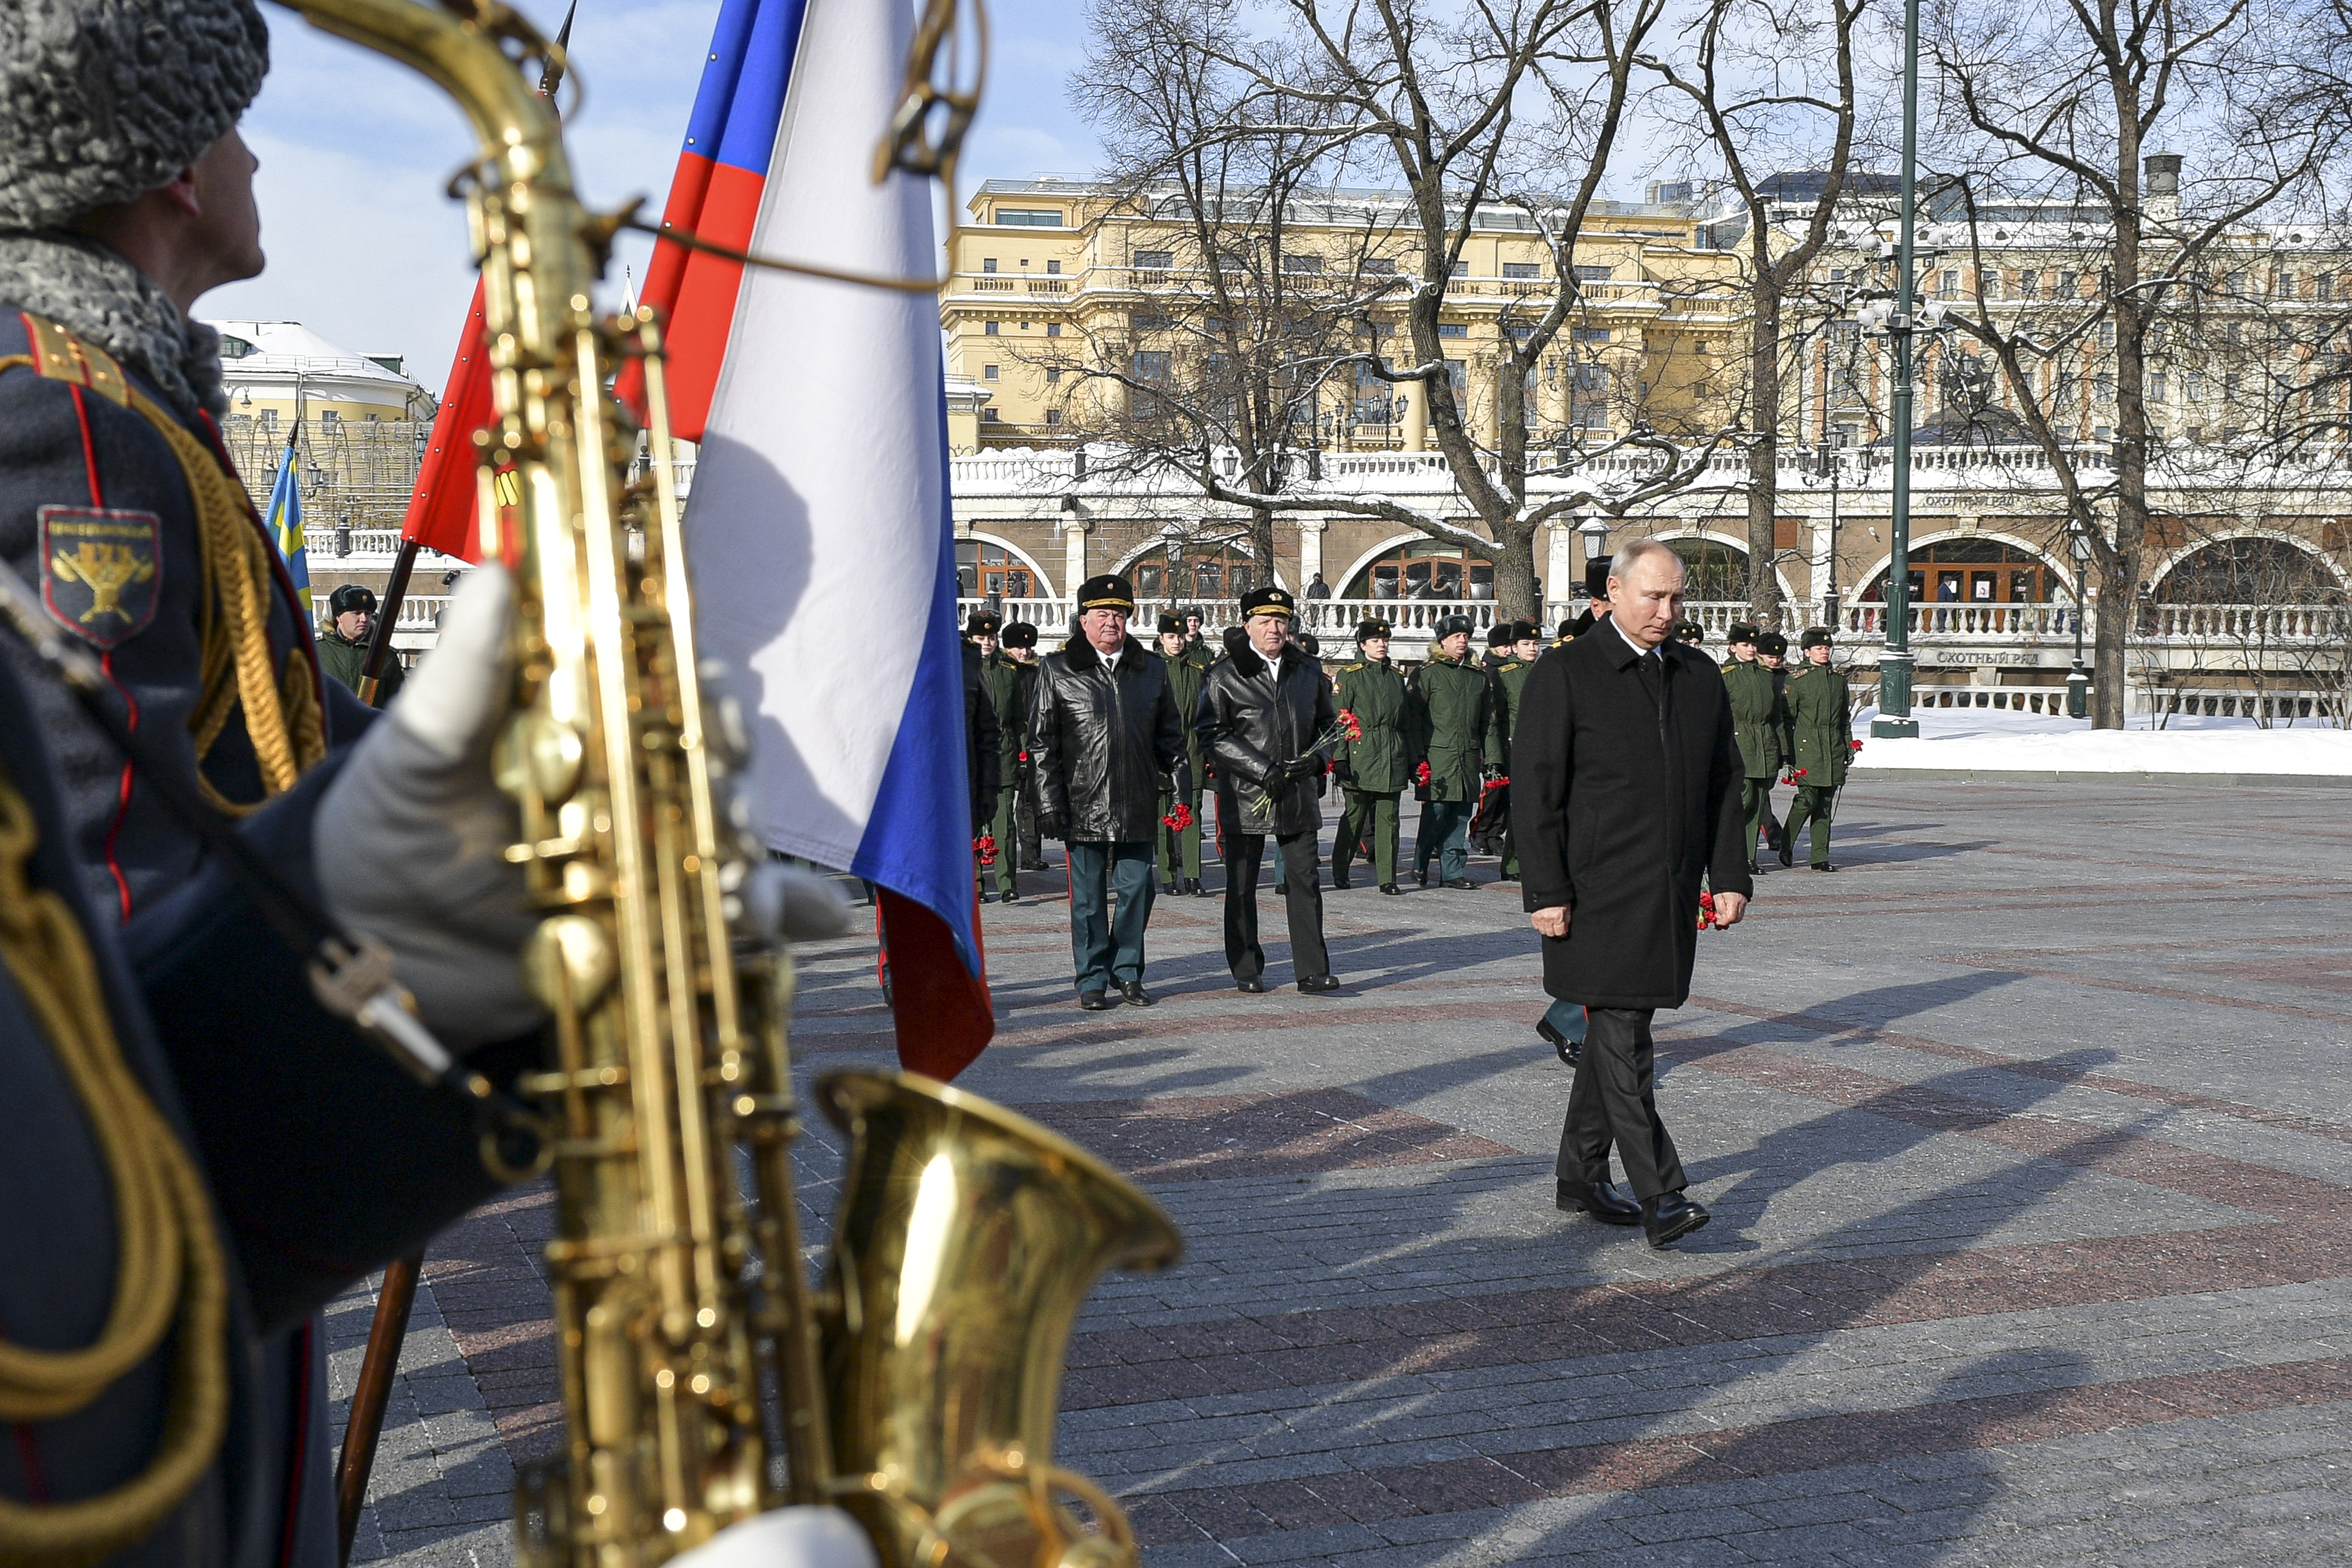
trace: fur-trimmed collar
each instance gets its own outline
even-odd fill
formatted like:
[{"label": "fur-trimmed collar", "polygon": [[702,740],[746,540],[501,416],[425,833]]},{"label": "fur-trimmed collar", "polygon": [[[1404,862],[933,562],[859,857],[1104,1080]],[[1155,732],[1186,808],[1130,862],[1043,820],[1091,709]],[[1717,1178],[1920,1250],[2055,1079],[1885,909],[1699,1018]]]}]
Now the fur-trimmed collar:
[{"label": "fur-trimmed collar", "polygon": [[[1229,656],[1240,674],[1246,679],[1255,679],[1274,666],[1252,646],[1243,645]],[[1276,662],[1281,668],[1276,671],[1277,682],[1282,672],[1297,663],[1304,662],[1307,657],[1293,645],[1286,644],[1277,656]]]},{"label": "fur-trimmed collar", "polygon": [[[1066,661],[1073,672],[1085,673],[1099,667],[1102,661],[1101,657],[1082,633],[1073,636],[1066,646],[1064,651]],[[1123,667],[1130,655],[1143,655],[1156,657],[1131,635],[1123,642],[1119,657]]]},{"label": "fur-trimmed collar", "polygon": [[215,329],[184,316],[159,287],[113,251],[87,239],[56,231],[0,231],[0,301],[58,322],[141,374],[183,417],[192,418],[202,409],[220,416],[227,411]]}]

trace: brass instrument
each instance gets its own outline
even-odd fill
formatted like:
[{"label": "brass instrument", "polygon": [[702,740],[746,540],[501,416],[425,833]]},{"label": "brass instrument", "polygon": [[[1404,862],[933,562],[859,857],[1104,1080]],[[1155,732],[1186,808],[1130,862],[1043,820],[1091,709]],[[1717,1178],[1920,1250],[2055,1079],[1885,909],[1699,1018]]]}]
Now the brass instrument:
[{"label": "brass instrument", "polygon": [[[738,892],[765,849],[742,832],[726,795],[740,739],[698,666],[654,313],[600,321],[590,298],[623,216],[589,216],[576,200],[553,108],[535,91],[555,51],[500,0],[285,0],[316,25],[409,64],[446,89],[473,121],[482,155],[458,181],[482,268],[495,416],[482,440],[478,486],[485,542],[516,569],[515,704],[496,763],[524,830],[509,850],[544,915],[526,958],[531,984],[553,1014],[550,1069],[525,1078],[554,1128],[555,1237],[549,1246],[568,1442],[562,1458],[519,1485],[520,1560],[534,1568],[644,1568],[779,1504],[842,1500],[866,1526],[887,1568],[1092,1568],[1137,1561],[1122,1516],[1099,1489],[1049,1462],[1059,1361],[1080,1300],[1102,1267],[1172,1261],[1175,1229],[1139,1191],[1068,1144],[979,1100],[916,1077],[828,1079],[827,1109],[859,1132],[835,1231],[820,1381],[818,1321],[805,1276],[788,1150],[798,1131],[784,1029],[793,982],[790,956],[752,936]],[[642,364],[648,409],[645,479],[628,479],[638,439],[604,392],[624,361]],[[1086,1531],[1060,1498],[1076,1497],[1097,1524]]]}]

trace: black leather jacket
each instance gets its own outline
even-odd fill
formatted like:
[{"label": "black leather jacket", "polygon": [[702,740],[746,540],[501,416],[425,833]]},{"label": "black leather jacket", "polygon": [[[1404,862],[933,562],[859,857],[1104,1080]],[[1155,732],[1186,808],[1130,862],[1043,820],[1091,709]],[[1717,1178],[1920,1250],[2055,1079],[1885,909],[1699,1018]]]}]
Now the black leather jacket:
[{"label": "black leather jacket", "polygon": [[1220,823],[1224,831],[1284,836],[1319,829],[1321,815],[1312,777],[1275,781],[1272,806],[1266,806],[1267,782],[1282,763],[1303,756],[1337,719],[1332,689],[1319,664],[1295,647],[1285,647],[1273,667],[1254,649],[1244,647],[1214,664],[1209,670],[1195,721],[1203,748],[1213,761],[1218,779]]},{"label": "black leather jacket", "polygon": [[1131,637],[1125,644],[1114,676],[1082,636],[1041,660],[1030,712],[1029,744],[1036,784],[1041,829],[1046,836],[1083,842],[1147,843],[1155,837],[1162,781],[1173,773],[1180,799],[1191,789],[1183,732],[1162,659]]}]

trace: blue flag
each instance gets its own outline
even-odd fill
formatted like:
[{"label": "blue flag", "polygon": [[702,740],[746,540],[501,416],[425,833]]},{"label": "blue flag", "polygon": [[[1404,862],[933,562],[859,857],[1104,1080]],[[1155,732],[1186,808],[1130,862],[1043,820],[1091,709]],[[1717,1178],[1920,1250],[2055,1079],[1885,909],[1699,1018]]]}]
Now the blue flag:
[{"label": "blue flag", "polygon": [[313,614],[299,490],[299,464],[290,444],[281,458],[272,489],[265,522],[279,550],[306,616]]}]

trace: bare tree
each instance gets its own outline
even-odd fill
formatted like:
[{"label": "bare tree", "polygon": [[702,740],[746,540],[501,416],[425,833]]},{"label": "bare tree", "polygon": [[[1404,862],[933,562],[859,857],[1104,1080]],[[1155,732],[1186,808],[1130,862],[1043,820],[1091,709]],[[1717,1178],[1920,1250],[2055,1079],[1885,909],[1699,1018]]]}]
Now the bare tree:
[{"label": "bare tree", "polygon": [[[2342,98],[2327,93],[2299,56],[2323,16],[2302,0],[2085,0],[2028,8],[2002,0],[1937,0],[1929,37],[1941,96],[1941,129],[1979,285],[1974,302],[1952,320],[1988,356],[2011,409],[2046,458],[2067,517],[2087,531],[2100,598],[2094,668],[2094,722],[2103,729],[2124,724],[2126,658],[2148,527],[2150,339],[2167,316],[2211,289],[2207,258],[2242,223],[2314,193],[2343,136]],[[2072,297],[2052,298],[2039,260],[2031,265],[2033,298],[2002,299],[2000,256],[1986,246],[1986,229],[2039,222],[2082,239],[2085,255]],[[2112,374],[2112,443],[2081,440],[2077,405],[2088,361],[2091,379]]]},{"label": "bare tree", "polygon": [[[1783,614],[1775,556],[1780,444],[1785,374],[1800,358],[1805,336],[1783,318],[1792,293],[1801,292],[1830,236],[1832,220],[1845,193],[1857,138],[1856,37],[1866,0],[1706,0],[1688,59],[1646,53],[1641,58],[1691,113],[1693,132],[1737,203],[1742,219],[1748,330],[1746,376],[1749,611],[1760,627],[1780,627]],[[1774,221],[1775,202],[1793,196],[1814,203],[1801,232],[1790,237]],[[1798,176],[1802,187],[1790,191],[1767,178],[1777,172]]]}]

